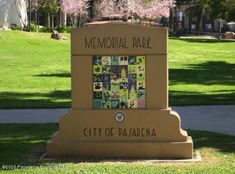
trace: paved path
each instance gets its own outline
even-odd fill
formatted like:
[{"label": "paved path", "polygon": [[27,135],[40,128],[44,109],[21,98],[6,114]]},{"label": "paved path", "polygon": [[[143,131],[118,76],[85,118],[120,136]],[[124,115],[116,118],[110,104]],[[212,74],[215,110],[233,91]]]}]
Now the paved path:
[{"label": "paved path", "polygon": [[[228,134],[235,135],[235,105],[220,105],[216,106],[197,106],[175,107],[172,108],[177,111],[181,117],[182,123],[182,127],[186,129],[204,130],[224,133]],[[26,109],[24,110],[0,110],[0,123],[50,123],[57,122],[62,114],[69,109]]]}]

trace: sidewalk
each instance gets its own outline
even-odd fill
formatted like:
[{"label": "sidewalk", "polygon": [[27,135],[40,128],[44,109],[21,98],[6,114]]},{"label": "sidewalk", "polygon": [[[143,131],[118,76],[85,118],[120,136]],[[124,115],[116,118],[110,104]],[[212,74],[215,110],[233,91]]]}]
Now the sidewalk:
[{"label": "sidewalk", "polygon": [[[233,135],[235,136],[235,105],[217,105],[215,106],[196,106],[176,107],[172,107],[172,109],[178,112],[181,118],[182,122],[182,128],[186,129],[203,130],[223,133]],[[17,110],[0,110],[0,123],[53,123],[58,121],[62,114],[66,112],[69,109],[27,109]]]}]

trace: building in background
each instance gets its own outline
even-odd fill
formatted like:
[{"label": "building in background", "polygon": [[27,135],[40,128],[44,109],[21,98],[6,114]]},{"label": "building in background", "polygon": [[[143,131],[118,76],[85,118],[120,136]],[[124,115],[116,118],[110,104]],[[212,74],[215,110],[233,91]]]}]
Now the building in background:
[{"label": "building in background", "polygon": [[0,0],[0,28],[2,28],[6,29],[10,27],[10,24],[15,24],[22,27],[25,25],[27,25],[27,11],[25,1],[6,0],[5,0]]},{"label": "building in background", "polygon": [[[163,22],[164,24],[164,21],[168,24],[169,28],[176,32],[187,33],[193,33],[212,32],[222,32],[226,30],[228,30],[226,21],[221,19],[211,19],[207,14],[203,13],[200,14],[200,10],[197,15],[197,8],[196,4],[192,1],[175,7],[171,10],[171,15],[168,21],[166,18]],[[195,14],[193,16],[193,10]]]}]

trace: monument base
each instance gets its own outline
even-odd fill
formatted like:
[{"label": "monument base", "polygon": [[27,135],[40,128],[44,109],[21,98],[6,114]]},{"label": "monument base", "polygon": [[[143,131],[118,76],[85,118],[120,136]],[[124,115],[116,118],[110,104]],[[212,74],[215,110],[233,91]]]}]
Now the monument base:
[{"label": "monument base", "polygon": [[[49,157],[62,156],[98,157],[138,158],[179,159],[191,159],[193,155],[193,143],[192,138],[188,136],[187,132],[181,129],[181,123],[179,115],[170,109],[156,110],[94,110],[83,110],[73,109],[61,117],[59,124],[59,129],[48,142],[47,147],[47,152]],[[121,122],[117,122],[114,117],[114,116],[117,111],[122,111],[125,115],[125,119]]]},{"label": "monument base", "polygon": [[54,156],[52,157],[61,156],[74,156],[91,157],[112,158],[116,157],[117,158],[124,158],[129,157],[127,158],[156,159],[192,159],[192,138],[188,137],[187,141],[183,142],[137,142],[91,142],[53,142],[51,139],[48,143],[48,156]]}]

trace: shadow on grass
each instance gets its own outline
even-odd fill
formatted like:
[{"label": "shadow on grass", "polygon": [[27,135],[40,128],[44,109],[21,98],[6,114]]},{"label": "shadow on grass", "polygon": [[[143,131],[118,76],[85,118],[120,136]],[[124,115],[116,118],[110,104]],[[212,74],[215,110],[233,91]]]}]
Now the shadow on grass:
[{"label": "shadow on grass", "polygon": [[210,61],[200,64],[189,64],[187,69],[171,69],[169,70],[170,80],[170,85],[179,83],[184,84],[193,84],[214,85],[235,85],[235,64],[231,64],[223,61]]},{"label": "shadow on grass", "polygon": [[69,72],[64,72],[60,73],[56,73],[46,74],[41,74],[35,76],[42,77],[60,77],[64,78],[71,77],[71,73]]},{"label": "shadow on grass", "polygon": [[[170,69],[170,85],[190,84],[205,85],[216,85],[235,86],[235,64],[228,63],[224,61],[209,61],[201,64],[189,64],[187,69]],[[62,108],[71,106],[71,90],[58,90],[48,93],[44,93],[10,92],[0,92],[0,108]],[[178,90],[169,92],[170,100],[170,105],[172,106],[176,105],[180,106],[191,105],[199,105],[224,104],[235,104],[235,91],[228,90],[226,91],[213,91],[212,90],[213,94],[209,94],[194,92],[185,92],[183,88],[182,91]],[[39,77],[43,77],[47,78],[54,77],[68,78],[72,75],[68,72],[60,72],[62,73],[42,74],[36,75]]]},{"label": "shadow on grass", "polygon": [[[39,165],[45,163],[45,161],[39,161],[39,157],[46,151],[46,142],[50,139],[52,135],[58,128],[58,124],[0,124],[0,133],[1,131],[0,140],[0,147],[1,151],[0,156],[0,164],[8,164],[15,165],[13,164],[34,165]],[[193,137],[194,145],[194,149],[199,149],[205,147],[215,148],[224,153],[235,153],[235,136],[233,136],[222,134],[204,131],[189,130],[189,134]],[[65,158],[55,161],[59,163],[68,162],[100,162],[106,159],[100,159],[95,157],[93,158],[79,158],[73,159],[69,158]]]},{"label": "shadow on grass", "polygon": [[216,133],[212,132],[204,131],[188,130],[188,133],[192,136],[194,144],[194,148],[197,149],[205,147],[210,147],[215,148],[222,152],[235,153],[235,136],[228,135],[224,134]]},{"label": "shadow on grass", "polygon": [[[206,94],[195,92],[176,91],[170,91],[169,93],[169,97],[170,105],[173,106],[178,106],[197,105],[225,105],[234,104],[235,102],[235,91],[228,90],[227,93],[221,94]],[[218,92],[224,92],[224,90],[220,91],[215,91]]]},{"label": "shadow on grass", "polygon": [[24,164],[22,165],[31,164],[35,164],[35,166],[38,162],[38,156],[40,156],[45,152],[47,139],[48,141],[52,135],[58,128],[57,124],[0,124],[0,147],[1,151],[0,156],[0,164],[2,165],[11,164],[9,165],[20,164]]},{"label": "shadow on grass", "polygon": [[22,93],[12,92],[0,92],[0,108],[6,108],[4,109],[11,108],[28,108],[26,109],[33,108],[59,108],[70,107],[71,105],[71,91],[69,90],[56,90],[58,91],[53,91],[49,93],[26,93],[20,92]]},{"label": "shadow on grass", "polygon": [[[189,64],[187,69],[169,69],[170,81],[170,85],[190,84],[205,85],[218,85],[235,86],[235,64],[231,64],[223,61],[210,61],[200,64]],[[196,92],[185,92],[183,88],[182,91],[169,91],[170,101],[170,105],[203,105],[208,104],[206,105],[217,104],[235,104],[235,90],[225,90],[219,91],[221,90],[212,91],[216,94],[208,94]]]}]

